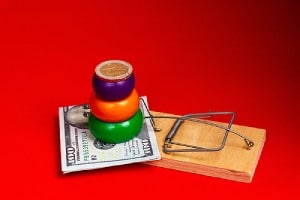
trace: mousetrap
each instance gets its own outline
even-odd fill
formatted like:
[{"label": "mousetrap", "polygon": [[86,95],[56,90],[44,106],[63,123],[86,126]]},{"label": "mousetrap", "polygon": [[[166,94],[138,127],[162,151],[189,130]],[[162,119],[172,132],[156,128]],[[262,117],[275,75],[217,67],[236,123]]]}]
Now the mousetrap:
[{"label": "mousetrap", "polygon": [[[243,126],[233,124],[234,117],[234,113],[228,112],[211,112],[199,114],[193,114],[182,116],[178,116],[165,113],[151,111],[149,117],[152,121],[152,125],[157,132],[156,135],[161,156],[161,160],[145,162],[147,164],[167,168],[204,175],[232,180],[242,182],[251,182],[263,148],[266,136],[266,131],[262,129]],[[224,123],[211,121],[213,115],[228,115],[231,117],[228,123]],[[203,118],[208,118],[209,120]]]}]

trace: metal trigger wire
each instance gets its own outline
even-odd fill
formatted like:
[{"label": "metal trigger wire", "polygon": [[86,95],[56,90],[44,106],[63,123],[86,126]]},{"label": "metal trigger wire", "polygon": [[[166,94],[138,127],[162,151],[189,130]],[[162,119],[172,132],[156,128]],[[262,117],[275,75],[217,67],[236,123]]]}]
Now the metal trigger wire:
[{"label": "metal trigger wire", "polygon": [[[198,113],[188,114],[180,117],[176,116],[153,116],[144,100],[141,97],[141,101],[146,109],[148,116],[143,117],[150,120],[151,125],[156,132],[161,131],[161,128],[157,127],[154,120],[158,118],[163,119],[163,118],[168,119],[176,119],[172,127],[166,137],[164,144],[163,149],[165,153],[176,152],[210,152],[222,150],[224,147],[229,133],[232,133],[244,139],[248,150],[249,150],[254,146],[254,142],[247,137],[240,133],[231,129],[235,116],[234,112],[214,112]],[[216,127],[225,130],[225,133],[222,142],[220,146],[216,148],[208,148],[185,144],[172,141],[172,140],[178,131],[179,128],[184,121],[190,121],[204,124]],[[230,121],[227,127],[209,121],[203,120],[198,119],[200,118],[206,118],[211,117],[217,115],[231,115]],[[172,144],[178,146],[187,147],[189,148],[173,149],[169,149]]]}]

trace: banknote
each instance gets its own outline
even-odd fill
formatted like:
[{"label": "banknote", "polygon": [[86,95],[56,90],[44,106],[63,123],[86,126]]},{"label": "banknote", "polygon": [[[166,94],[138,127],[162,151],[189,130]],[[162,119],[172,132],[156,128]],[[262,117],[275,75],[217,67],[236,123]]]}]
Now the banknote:
[{"label": "banknote", "polygon": [[[88,116],[90,111],[88,104],[69,106],[59,108],[60,134],[61,165],[63,173],[78,171],[95,169],[114,166],[161,159],[155,134],[149,118],[145,118],[141,132],[134,138],[128,142],[117,144],[110,144],[97,140],[90,132],[87,125],[88,121]],[[146,97],[141,97],[140,108],[145,117],[147,114],[147,110],[145,106],[148,106],[147,99]]]}]

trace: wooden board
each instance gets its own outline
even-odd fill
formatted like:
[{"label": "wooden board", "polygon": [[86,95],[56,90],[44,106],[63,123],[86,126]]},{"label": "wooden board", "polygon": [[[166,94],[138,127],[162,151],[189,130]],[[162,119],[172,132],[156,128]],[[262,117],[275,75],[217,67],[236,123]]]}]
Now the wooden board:
[{"label": "wooden board", "polygon": [[[146,164],[178,170],[188,172],[237,181],[250,183],[251,182],[263,148],[266,136],[266,130],[262,129],[243,126],[233,124],[231,129],[243,134],[254,142],[254,146],[248,151],[247,146],[242,138],[232,133],[229,133],[225,146],[221,151],[213,152],[190,152],[164,153],[162,149],[164,142],[164,140],[170,129],[173,125],[175,119],[155,119],[156,126],[162,129],[160,132],[156,132],[159,147],[162,158],[161,160],[146,162]],[[220,146],[225,131],[221,129],[207,125],[193,122],[185,121],[181,126],[178,132],[174,137],[174,141],[194,145],[208,147],[216,147]],[[151,112],[153,116],[164,115],[171,115],[166,113],[156,112]]]}]

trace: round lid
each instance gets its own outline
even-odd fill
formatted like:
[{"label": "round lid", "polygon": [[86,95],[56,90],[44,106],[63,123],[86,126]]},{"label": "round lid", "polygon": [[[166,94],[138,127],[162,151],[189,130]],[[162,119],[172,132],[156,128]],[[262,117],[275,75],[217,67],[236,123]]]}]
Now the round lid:
[{"label": "round lid", "polygon": [[115,81],[124,80],[130,77],[133,72],[133,70],[132,65],[127,62],[119,60],[108,60],[97,65],[95,69],[95,74],[96,74],[98,78],[110,81]]}]

